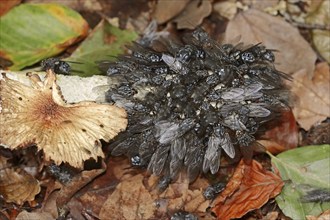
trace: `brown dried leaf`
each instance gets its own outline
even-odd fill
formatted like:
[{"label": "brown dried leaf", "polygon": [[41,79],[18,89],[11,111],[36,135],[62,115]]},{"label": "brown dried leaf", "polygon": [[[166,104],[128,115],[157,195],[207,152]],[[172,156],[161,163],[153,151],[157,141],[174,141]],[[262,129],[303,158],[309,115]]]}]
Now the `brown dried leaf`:
[{"label": "brown dried leaf", "polygon": [[190,0],[171,1],[165,0],[159,0],[156,6],[155,12],[154,12],[153,16],[157,21],[160,24],[162,24],[171,19],[177,15],[186,7]]},{"label": "brown dried leaf", "polygon": [[[313,29],[311,32],[314,45],[324,59],[329,63],[330,63],[330,31],[328,30],[321,30]],[[314,25],[317,24],[317,25],[330,26],[330,1],[323,1],[318,7],[316,10],[309,13],[306,19],[306,23]]]},{"label": "brown dried leaf", "polygon": [[279,8],[284,2],[281,4],[280,5],[280,0],[262,1],[248,0],[242,0],[242,4],[249,7],[250,8],[256,9],[260,11],[274,12],[279,10]]},{"label": "brown dried leaf", "polygon": [[33,220],[31,219],[45,220],[54,219],[54,218],[50,213],[44,212],[27,212],[26,210],[22,210],[24,211],[20,212],[16,218],[16,220]]},{"label": "brown dried leaf", "polygon": [[57,207],[60,208],[64,207],[74,195],[75,193],[81,189],[95,178],[101,174],[106,170],[106,166],[107,165],[103,164],[103,167],[100,169],[89,170],[83,171],[74,177],[72,181],[65,185],[63,187],[60,191],[56,200]]},{"label": "brown dried leaf", "polygon": [[170,213],[174,213],[180,209],[188,212],[197,213],[204,213],[209,205],[209,201],[206,201],[202,193],[202,189],[207,187],[207,180],[198,179],[193,189],[189,189],[189,181],[185,178],[179,178],[179,180],[169,186],[163,193],[159,194],[157,189],[151,190],[158,180],[158,177],[153,176],[147,181],[145,181],[145,177],[141,174],[136,175],[126,179],[117,185],[116,189],[108,198],[101,209],[99,216],[102,219],[149,219],[160,218],[160,216],[166,216]]},{"label": "brown dried leaf", "polygon": [[182,29],[186,28],[189,29],[193,29],[195,28],[202,23],[203,19],[209,15],[212,11],[212,5],[210,0],[202,0],[204,1],[196,0],[192,0],[178,17],[176,17],[173,21],[177,23],[177,27],[178,29]]},{"label": "brown dried leaf", "polygon": [[225,36],[225,41],[230,42],[234,37],[241,36],[241,42],[247,42],[252,44],[256,44],[261,42],[267,47],[278,51],[275,55],[276,68],[279,70],[290,74],[302,69],[306,70],[308,76],[312,76],[314,69],[314,65],[316,58],[315,52],[299,33],[298,29],[292,26],[279,17],[275,17],[253,9],[251,9],[244,12],[238,13],[235,18],[231,20],[228,24]]},{"label": "brown dried leaf", "polygon": [[292,92],[299,98],[294,108],[294,114],[297,121],[305,130],[308,130],[316,123],[323,121],[325,118],[330,117],[330,73],[329,66],[326,62],[315,65],[316,67],[313,78],[309,80],[308,74],[304,70],[296,72],[293,76],[294,80],[292,86]]},{"label": "brown dried leaf", "polygon": [[92,102],[80,102],[76,104],[67,104],[63,98],[60,89],[56,83],[56,78],[53,72],[49,71],[43,81],[35,74],[28,74],[32,87],[20,83],[10,79],[4,74],[2,79],[0,79],[0,95],[1,99],[0,106],[0,131],[1,135],[0,139],[0,143],[6,147],[12,149],[37,145],[38,149],[44,151],[46,161],[52,159],[57,165],[67,161],[71,165],[78,168],[82,168],[84,161],[90,158],[104,157],[101,146],[100,139],[109,140],[116,136],[119,132],[125,129],[127,125],[126,112],[122,109],[113,105],[99,104]]},{"label": "brown dried leaf", "polygon": [[6,161],[5,157],[0,156],[0,193],[8,203],[13,202],[20,205],[27,201],[33,201],[35,197],[41,190],[39,183],[35,178],[21,169],[17,169],[9,168]]},{"label": "brown dried leaf", "polygon": [[222,16],[230,20],[233,19],[237,12],[238,11],[237,4],[236,2],[228,1],[223,1],[221,2],[215,3],[213,7],[214,11],[219,13]]},{"label": "brown dried leaf", "polygon": [[242,160],[235,170],[235,172],[228,183],[225,189],[215,200],[212,205],[213,206],[212,211],[216,213],[218,219],[224,220],[242,217],[246,213],[255,209],[259,208],[266,203],[269,199],[274,197],[281,192],[281,190],[284,184],[279,175],[271,172],[264,169],[260,163],[254,160],[252,161],[251,165],[247,165]]},{"label": "brown dried leaf", "polygon": [[315,216],[306,216],[306,219],[309,220],[329,220],[330,218],[330,210],[328,210],[322,213],[318,216],[317,217]]},{"label": "brown dried leaf", "polygon": [[156,209],[152,196],[144,186],[143,183],[144,176],[140,174],[135,176],[124,181],[117,185],[116,189],[108,198],[101,209],[99,216],[102,219],[148,219],[154,216],[154,213]]},{"label": "brown dried leaf", "polygon": [[315,145],[329,144],[330,142],[330,121],[328,120],[326,120],[319,124],[313,125],[306,134],[302,141],[301,140],[300,146]]},{"label": "brown dried leaf", "polygon": [[298,145],[298,129],[295,118],[292,111],[282,112],[282,117],[277,119],[278,120],[278,124],[270,129],[269,128],[261,138],[266,140],[257,141],[260,143],[264,146],[265,146],[267,150],[273,154],[277,154],[281,152],[289,149],[296,148]]}]

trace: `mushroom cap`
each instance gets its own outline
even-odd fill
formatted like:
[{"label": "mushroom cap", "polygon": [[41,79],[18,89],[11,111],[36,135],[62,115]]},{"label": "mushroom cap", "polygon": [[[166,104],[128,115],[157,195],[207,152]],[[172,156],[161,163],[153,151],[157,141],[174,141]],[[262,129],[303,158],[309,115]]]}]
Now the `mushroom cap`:
[{"label": "mushroom cap", "polygon": [[86,101],[73,104],[66,103],[59,88],[56,83],[56,77],[52,70],[48,70],[45,78],[43,82],[37,74],[28,73],[27,76],[30,80],[32,86],[28,86],[9,78],[3,73],[0,82],[0,144],[8,148],[13,149],[35,145],[44,152],[45,160],[52,160],[58,165],[65,161],[74,167],[83,168],[83,161],[91,158],[104,157],[102,150],[100,139],[107,141],[113,138],[120,132],[126,129],[127,123],[127,116],[125,110],[114,105],[106,104],[98,104],[94,102]]}]

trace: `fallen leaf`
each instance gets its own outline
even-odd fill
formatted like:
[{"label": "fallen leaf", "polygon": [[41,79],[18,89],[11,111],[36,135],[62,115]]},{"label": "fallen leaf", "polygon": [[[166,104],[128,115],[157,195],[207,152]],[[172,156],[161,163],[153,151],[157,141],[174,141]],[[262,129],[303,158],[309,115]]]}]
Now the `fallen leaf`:
[{"label": "fallen leaf", "polygon": [[[84,217],[80,214],[85,210],[82,210],[86,207],[94,213],[99,214],[102,207],[104,203],[107,199],[113,192],[118,184],[126,179],[130,178],[135,175],[139,171],[131,167],[129,160],[125,157],[114,157],[109,160],[107,164],[107,168],[104,174],[97,177],[92,183],[85,187],[84,193],[77,193],[70,201],[67,205],[73,218],[76,219],[80,219]],[[77,211],[73,213],[71,210],[76,209]]]},{"label": "fallen leaf", "polygon": [[45,220],[54,219],[54,218],[50,213],[44,212],[27,212],[26,210],[22,210],[24,211],[20,212],[16,218],[16,220],[33,220],[31,219]]},{"label": "fallen leaf", "polygon": [[140,174],[118,184],[115,191],[110,195],[105,203],[104,203],[99,215],[101,219],[148,219],[154,216],[154,214],[156,207],[153,200],[152,195],[148,191],[143,185],[144,176]]},{"label": "fallen leaf", "polygon": [[170,185],[163,193],[159,194],[156,189],[152,190],[152,186],[158,181],[158,177],[153,176],[146,181],[146,177],[141,174],[137,174],[120,182],[113,193],[109,196],[101,209],[99,216],[102,219],[152,219],[164,217],[179,210],[195,213],[204,213],[209,204],[209,202],[205,200],[202,193],[202,189],[207,187],[207,181],[198,179],[199,183],[197,184],[200,188],[189,189],[189,182],[187,178],[183,178]]},{"label": "fallen leaf", "polygon": [[[313,42],[316,48],[324,59],[329,63],[330,63],[330,31],[328,30],[322,30],[312,29],[312,36]],[[317,25],[330,26],[330,1],[323,1],[318,7],[316,10],[309,13],[305,20],[307,24]]]},{"label": "fallen leaf", "polygon": [[56,200],[57,208],[63,208],[69,201],[74,195],[75,193],[81,189],[95,178],[101,174],[106,170],[106,168],[105,163],[101,169],[88,170],[84,171],[83,171],[77,175],[68,183],[63,186],[60,191],[58,195]]},{"label": "fallen leaf", "polygon": [[287,150],[287,148],[283,145],[280,144],[275,141],[269,140],[257,140],[258,143],[265,147],[265,149],[273,154],[275,154],[275,155],[282,152]]},{"label": "fallen leaf", "polygon": [[212,11],[212,5],[210,0],[202,0],[204,1],[196,0],[192,0],[182,12],[179,16],[177,16],[173,21],[177,23],[177,27],[178,29],[182,29],[186,28],[189,29],[193,29],[195,28],[202,23],[204,18],[210,15]]},{"label": "fallen leaf", "polygon": [[73,70],[72,74],[83,76],[89,76],[97,74],[103,74],[96,63],[97,61],[108,60],[113,60],[115,56],[117,56],[124,53],[126,45],[131,42],[137,38],[137,34],[135,32],[126,30],[122,30],[110,24],[106,21],[101,21],[84,41],[74,52],[67,60],[79,62],[78,64],[72,63],[70,64]]},{"label": "fallen leaf", "polygon": [[76,12],[64,6],[53,4],[22,4],[16,7],[4,16],[0,18],[1,33],[0,56],[5,59],[10,60],[14,63],[10,68],[12,70],[18,70],[35,63],[47,57],[53,56],[61,52],[74,43],[80,40],[86,36],[89,28],[85,20]]},{"label": "fallen leaf", "polygon": [[330,157],[330,145],[320,145],[318,146],[313,146],[301,147],[281,153],[275,157],[270,154],[273,165],[279,170],[282,179],[286,182],[280,195],[276,197],[276,202],[285,215],[293,219],[304,219],[308,215],[312,215],[316,216],[328,209],[330,209],[330,202],[303,202],[301,197],[305,194],[304,191],[305,186],[309,186],[318,189],[330,189],[329,183],[330,165],[329,161]]},{"label": "fallen leaf", "polygon": [[[283,3],[279,0],[264,1],[246,0],[242,0],[242,4],[247,6],[250,8],[256,9],[260,11],[264,11],[271,14],[275,14],[274,12],[279,10],[279,6],[280,8],[282,4],[283,5],[284,1]],[[271,13],[272,12],[274,13]]]},{"label": "fallen leaf", "polygon": [[162,24],[178,15],[187,5],[190,1],[190,0],[171,1],[165,0],[159,0],[154,11],[153,16],[157,21],[158,24]]},{"label": "fallen leaf", "polygon": [[131,18],[135,18],[139,16],[142,12],[148,12],[149,10],[149,3],[151,3],[147,0],[136,0],[132,1],[130,0],[112,1],[102,0],[101,3],[104,9],[105,8],[109,7],[109,10],[105,12],[108,13],[113,17],[119,17],[120,20],[126,20],[130,17]]},{"label": "fallen leaf", "polygon": [[5,14],[11,9],[17,5],[21,3],[22,0],[9,0],[11,1],[5,0],[7,1],[0,1],[0,16],[3,16]]},{"label": "fallen leaf", "polygon": [[316,48],[323,58],[329,63],[330,63],[330,31],[314,30],[313,30],[312,34],[313,42]]},{"label": "fallen leaf", "polygon": [[18,168],[16,169],[9,167],[8,168],[7,159],[0,155],[0,194],[4,199],[7,203],[13,202],[20,205],[27,201],[34,201],[35,197],[41,190],[39,183],[34,177],[27,173],[23,170]]},{"label": "fallen leaf", "polygon": [[330,218],[330,210],[328,210],[324,212],[318,216],[312,216],[310,215],[306,216],[306,219],[309,220],[329,220]]},{"label": "fallen leaf", "polygon": [[253,9],[252,9],[238,13],[235,18],[229,21],[225,35],[225,42],[230,42],[234,37],[241,36],[241,42],[247,42],[251,44],[257,44],[261,42],[268,48],[276,50],[275,55],[275,67],[280,71],[291,74],[299,70],[304,69],[306,70],[308,76],[311,77],[314,70],[314,64],[316,60],[316,55],[311,47],[300,34],[297,28],[292,26],[279,17],[275,17]]},{"label": "fallen leaf", "polygon": [[217,12],[222,16],[230,20],[233,19],[236,14],[238,10],[237,5],[237,3],[232,1],[222,1],[214,4],[213,8],[215,12]]},{"label": "fallen leaf", "polygon": [[45,155],[45,160],[52,160],[58,165],[63,162],[67,162],[72,166],[79,168],[83,168],[83,161],[92,158],[97,160],[97,157],[104,157],[101,146],[100,139],[108,141],[114,137],[127,126],[126,112],[122,109],[113,105],[105,104],[97,104],[93,102],[80,102],[76,104],[67,104],[64,99],[60,90],[56,82],[56,77],[52,71],[48,71],[43,82],[37,74],[29,74],[28,76],[33,87],[27,86],[9,78],[4,74],[2,79],[0,79],[0,125],[1,123],[0,131],[1,135],[0,140],[0,144],[7,148],[14,149],[20,147],[27,147],[33,145],[37,145],[38,149],[43,151]]},{"label": "fallen leaf", "polygon": [[299,98],[293,109],[294,114],[297,121],[305,130],[309,130],[311,126],[317,123],[322,121],[328,117],[330,117],[330,74],[329,65],[324,62],[316,65],[316,67],[313,78],[309,79],[307,72],[302,70],[297,72],[293,75],[294,80],[292,84],[292,92]]},{"label": "fallen leaf", "polygon": [[68,7],[77,11],[88,11],[86,10],[93,11],[101,11],[102,9],[102,5],[100,4],[100,0],[83,0],[85,1],[75,0],[66,1],[60,0],[26,0],[23,2],[28,3],[38,4],[43,3],[55,3],[67,6]]},{"label": "fallen leaf", "polygon": [[275,211],[273,211],[268,213],[267,214],[264,218],[263,216],[263,220],[277,220],[279,215],[279,213]]},{"label": "fallen leaf", "polygon": [[274,154],[277,154],[281,152],[289,149],[296,148],[298,145],[298,128],[292,111],[288,111],[286,112],[282,112],[282,117],[277,119],[278,120],[278,124],[270,129],[267,129],[266,133],[260,138],[265,140],[258,140],[258,142],[262,144],[268,151]]},{"label": "fallen leaf", "polygon": [[305,137],[300,145],[304,146],[311,145],[316,145],[329,144],[330,142],[330,120],[326,120],[321,123],[315,125],[309,129]]},{"label": "fallen leaf", "polygon": [[284,184],[278,174],[265,170],[259,162],[252,160],[251,165],[247,165],[241,160],[225,189],[215,200],[212,205],[212,211],[216,214],[218,219],[224,220],[243,217],[242,216],[248,212],[261,207],[271,198],[273,198],[280,193]]}]

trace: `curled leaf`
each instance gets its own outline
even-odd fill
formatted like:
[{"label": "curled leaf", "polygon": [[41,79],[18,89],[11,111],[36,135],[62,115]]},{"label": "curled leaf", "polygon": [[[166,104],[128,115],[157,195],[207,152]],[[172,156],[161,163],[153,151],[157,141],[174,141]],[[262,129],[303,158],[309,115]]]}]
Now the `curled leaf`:
[{"label": "curled leaf", "polygon": [[224,220],[242,217],[246,213],[255,209],[259,208],[267,202],[271,198],[273,198],[280,193],[284,184],[278,174],[265,170],[260,163],[254,160],[252,161],[251,165],[247,165],[242,160],[237,167],[233,175],[227,185],[225,190],[216,198],[212,205],[213,206],[212,211],[216,213],[218,219]]},{"label": "curled leaf", "polygon": [[56,76],[52,71],[48,71],[43,82],[37,74],[28,74],[32,87],[20,83],[9,78],[3,72],[3,77],[0,81],[0,131],[1,135],[0,140],[0,144],[8,148],[13,149],[20,147],[27,147],[36,144],[39,150],[43,150],[46,160],[53,160],[57,165],[66,162],[75,167],[82,168],[84,161],[90,158],[104,157],[101,146],[100,138],[108,141],[114,137],[127,126],[126,112],[122,109],[113,105],[102,104],[97,104],[93,102],[80,102],[76,104],[67,104],[63,97],[59,87],[56,85]]}]

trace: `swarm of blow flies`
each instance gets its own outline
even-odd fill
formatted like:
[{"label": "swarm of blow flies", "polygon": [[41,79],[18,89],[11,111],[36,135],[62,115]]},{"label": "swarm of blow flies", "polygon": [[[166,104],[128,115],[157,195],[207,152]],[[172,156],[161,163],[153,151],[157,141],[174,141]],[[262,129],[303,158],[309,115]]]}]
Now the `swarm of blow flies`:
[{"label": "swarm of blow flies", "polygon": [[251,157],[252,148],[256,145],[255,141],[265,123],[279,116],[281,112],[289,109],[287,102],[289,93],[283,82],[288,76],[275,69],[274,65],[275,57],[273,51],[260,44],[250,46],[225,44],[221,44],[210,38],[207,33],[199,29],[187,35],[179,42],[163,39],[157,42],[161,49],[157,49],[136,43],[131,48],[132,54],[120,57],[114,62],[106,64],[107,74],[117,82],[108,93],[109,100],[126,109],[129,116],[129,128],[112,143],[112,155],[118,155],[125,154],[130,158],[132,165],[145,167],[155,175],[163,175],[167,181],[175,179],[178,173],[184,170],[192,182],[200,172],[205,173],[209,171],[213,174],[219,170],[222,155],[228,159],[232,158]]}]

